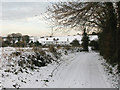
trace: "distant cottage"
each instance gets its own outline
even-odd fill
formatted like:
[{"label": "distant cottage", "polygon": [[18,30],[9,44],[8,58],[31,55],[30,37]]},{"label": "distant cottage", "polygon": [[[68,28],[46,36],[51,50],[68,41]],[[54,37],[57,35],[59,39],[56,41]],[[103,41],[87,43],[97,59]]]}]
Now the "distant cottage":
[{"label": "distant cottage", "polygon": [[[43,38],[39,37],[30,37],[30,40],[34,42],[39,41],[39,43],[41,43],[43,45],[70,45],[71,42],[76,39],[78,40],[81,45],[82,41],[81,43],[82,35],[75,35],[73,36],[61,36],[47,37],[41,37]],[[90,40],[97,40],[98,38],[98,36],[96,35],[91,35],[89,36]]]}]

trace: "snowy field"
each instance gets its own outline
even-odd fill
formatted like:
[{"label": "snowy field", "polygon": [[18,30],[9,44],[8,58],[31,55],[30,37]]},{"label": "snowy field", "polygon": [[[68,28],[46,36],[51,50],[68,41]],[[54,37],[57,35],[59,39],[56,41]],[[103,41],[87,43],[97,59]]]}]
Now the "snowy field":
[{"label": "snowy field", "polygon": [[[32,48],[26,48],[22,49],[7,47],[9,48],[0,48],[0,56],[1,60],[0,65],[0,74],[1,72],[0,81],[0,88],[113,88],[117,87],[118,78],[116,73],[112,74],[109,74],[107,69],[105,65],[107,65],[102,57],[96,52],[91,51],[87,53],[85,52],[71,52],[67,51],[68,53],[69,54],[64,54],[63,51],[65,50],[60,50],[62,54],[61,58],[60,58],[59,62],[53,61],[45,66],[44,67],[40,67],[34,70],[28,69],[28,68],[16,74],[15,72],[19,69],[20,69],[17,65],[16,61],[19,60],[20,57],[18,56],[13,58],[14,62],[10,60],[12,60],[12,58],[10,59],[8,59],[11,55],[11,53],[15,52],[20,50],[26,53],[32,52]],[[117,72],[116,71],[115,67],[111,69],[113,69],[113,72]],[[11,64],[14,65],[14,69],[11,65],[10,67]],[[9,72],[5,70],[9,70],[10,68],[10,71]],[[11,69],[13,69],[13,73],[12,71]]]},{"label": "snowy field", "polygon": [[[48,41],[46,42],[53,41],[54,41],[54,37],[55,39],[59,39],[58,42],[63,41],[68,41],[70,44],[73,40],[77,39],[81,45],[82,41],[81,43],[82,37],[82,35],[76,35],[74,36],[61,36],[47,37],[42,38],[40,37],[35,37],[37,36],[29,38],[32,40],[30,41],[36,42],[34,41],[38,41],[43,44],[43,42],[45,42]],[[94,40],[98,40],[98,36],[96,35],[89,35],[89,37],[90,41]]]}]

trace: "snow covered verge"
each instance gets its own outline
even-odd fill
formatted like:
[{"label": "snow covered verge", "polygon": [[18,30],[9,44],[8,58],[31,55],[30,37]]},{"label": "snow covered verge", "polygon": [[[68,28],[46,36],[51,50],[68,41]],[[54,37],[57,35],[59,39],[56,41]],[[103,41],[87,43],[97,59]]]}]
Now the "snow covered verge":
[{"label": "snow covered verge", "polygon": [[104,60],[102,56],[99,56],[102,58],[99,58],[99,61],[101,65],[101,69],[102,67],[104,71],[103,70],[103,74],[107,76],[107,78],[109,81],[112,87],[118,88],[119,86],[118,81],[119,83],[119,78],[120,72],[119,74],[117,69],[118,65],[115,65],[113,66],[107,63],[105,59]]},{"label": "snow covered verge", "polygon": [[[78,52],[81,50],[77,49],[68,49],[70,48],[62,49],[62,48],[57,50],[45,48],[17,48],[8,47],[4,48],[0,48],[0,56],[1,60],[0,65],[0,74],[1,72],[0,81],[0,88],[50,88],[48,87],[56,88],[63,87],[67,88],[71,87],[76,88],[91,88],[100,87],[100,80],[102,85],[105,83],[109,84],[107,85],[108,88],[112,87],[113,88],[117,87],[118,81],[118,75],[116,67],[112,67],[105,62],[105,61],[98,53],[91,51],[89,53],[83,52]],[[103,77],[104,80],[100,79]],[[92,85],[89,84],[92,82]],[[107,87],[106,86],[102,86],[105,87]]]}]

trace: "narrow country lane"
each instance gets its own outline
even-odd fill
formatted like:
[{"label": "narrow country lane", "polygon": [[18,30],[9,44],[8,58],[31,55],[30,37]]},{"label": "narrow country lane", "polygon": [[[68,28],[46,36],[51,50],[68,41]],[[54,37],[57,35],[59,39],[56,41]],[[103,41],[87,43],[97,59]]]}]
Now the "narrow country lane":
[{"label": "narrow country lane", "polygon": [[53,76],[48,84],[48,87],[55,88],[110,88],[110,84],[105,80],[107,80],[103,74],[101,72],[100,68],[101,68],[99,64],[97,63],[98,57],[96,53],[83,53],[79,52],[81,53],[77,54],[73,60],[69,60],[65,62],[64,63],[64,64],[60,66]]}]

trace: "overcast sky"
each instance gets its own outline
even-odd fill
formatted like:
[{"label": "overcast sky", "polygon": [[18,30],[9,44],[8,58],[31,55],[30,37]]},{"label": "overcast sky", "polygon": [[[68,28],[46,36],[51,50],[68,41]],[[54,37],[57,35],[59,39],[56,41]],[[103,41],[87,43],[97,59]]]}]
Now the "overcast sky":
[{"label": "overcast sky", "polygon": [[[27,34],[33,36],[45,36],[50,35],[51,31],[51,28],[48,22],[49,21],[47,21],[43,18],[47,9],[46,8],[52,4],[46,0],[46,1],[44,0],[44,2],[32,2],[32,0],[29,0],[29,2],[26,0],[21,0],[21,2],[15,2],[18,0],[14,1],[16,0],[9,0],[9,2],[6,0],[4,1],[2,1],[2,9],[1,14],[2,12],[2,19],[0,16],[0,22],[2,22],[2,29],[0,29],[0,31],[1,35],[0,36],[6,36],[7,35],[11,33],[18,33]],[[70,35],[78,33],[78,32],[73,31],[69,33],[60,32],[62,33],[59,32],[54,35],[60,35],[58,36],[64,35],[66,35],[70,34]],[[27,2],[22,2],[22,1],[26,1]],[[11,1],[13,2],[10,2]]]}]

